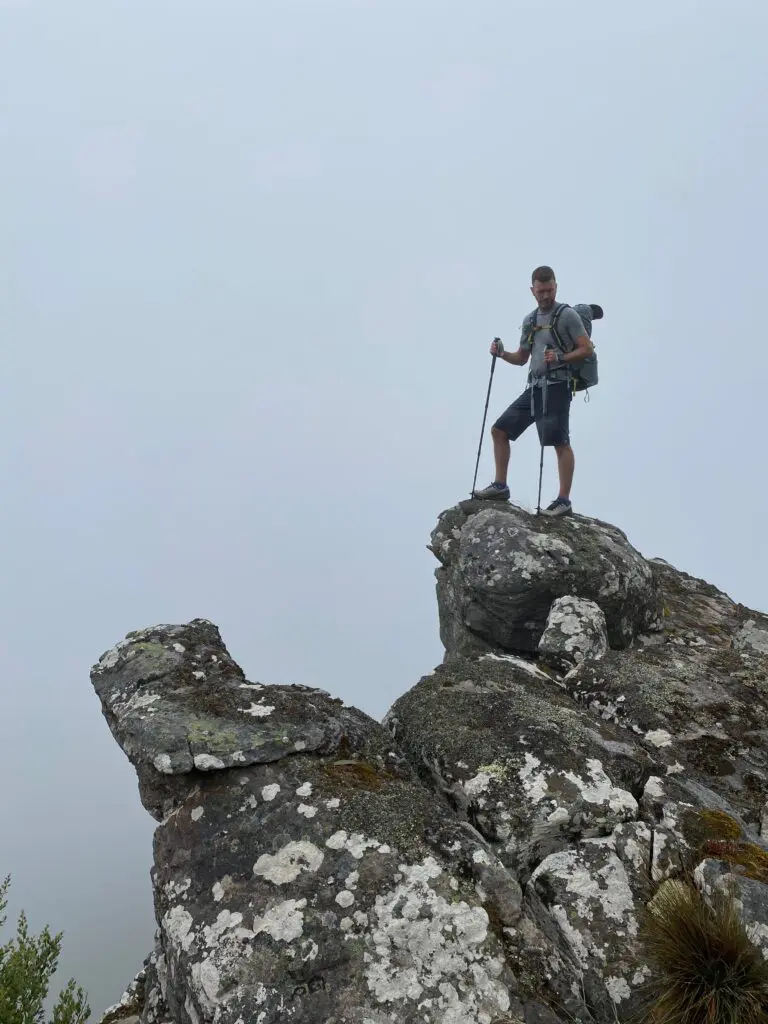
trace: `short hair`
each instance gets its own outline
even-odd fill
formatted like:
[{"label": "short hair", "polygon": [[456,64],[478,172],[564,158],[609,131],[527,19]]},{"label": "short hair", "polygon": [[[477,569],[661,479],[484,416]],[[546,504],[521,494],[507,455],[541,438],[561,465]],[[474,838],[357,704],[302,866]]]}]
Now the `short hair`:
[{"label": "short hair", "polygon": [[538,267],[533,271],[531,279],[532,286],[537,281],[544,283],[555,280],[555,273],[551,267],[544,265]]}]

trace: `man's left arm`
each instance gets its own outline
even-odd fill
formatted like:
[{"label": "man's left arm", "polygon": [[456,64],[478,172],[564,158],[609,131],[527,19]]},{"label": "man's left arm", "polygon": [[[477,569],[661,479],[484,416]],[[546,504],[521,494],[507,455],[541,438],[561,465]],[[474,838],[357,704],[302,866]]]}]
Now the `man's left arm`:
[{"label": "man's left arm", "polygon": [[591,341],[587,335],[583,333],[576,337],[576,343],[574,348],[570,351],[566,353],[560,353],[560,361],[566,363],[574,363],[582,361],[593,353],[594,347]]},{"label": "man's left arm", "polygon": [[574,346],[570,351],[557,353],[554,361],[568,364],[580,362],[594,353],[594,346],[590,339],[584,332],[583,324],[578,314],[572,309],[563,310],[561,329],[563,333],[569,335],[574,342]]}]

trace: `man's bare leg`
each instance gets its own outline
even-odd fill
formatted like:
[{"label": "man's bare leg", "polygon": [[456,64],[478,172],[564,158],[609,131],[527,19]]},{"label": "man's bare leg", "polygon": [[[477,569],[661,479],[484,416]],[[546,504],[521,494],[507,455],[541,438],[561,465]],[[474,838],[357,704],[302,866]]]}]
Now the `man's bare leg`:
[{"label": "man's bare leg", "polygon": [[498,428],[494,426],[491,431],[493,440],[495,467],[495,482],[503,484],[507,484],[507,475],[510,456],[510,442],[506,433]]},{"label": "man's bare leg", "polygon": [[573,480],[575,464],[575,459],[573,450],[570,445],[564,445],[560,446],[556,446],[556,451],[558,466],[559,483],[560,487],[559,497],[565,499],[569,499]]}]

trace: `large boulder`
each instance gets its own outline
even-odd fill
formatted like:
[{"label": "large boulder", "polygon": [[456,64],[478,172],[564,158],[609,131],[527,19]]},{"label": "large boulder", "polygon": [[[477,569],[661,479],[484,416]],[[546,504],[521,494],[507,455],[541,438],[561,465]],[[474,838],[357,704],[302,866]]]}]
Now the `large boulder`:
[{"label": "large boulder", "polygon": [[448,656],[478,653],[491,648],[514,652],[536,652],[554,600],[568,596],[589,599],[604,612],[609,643],[619,649],[628,647],[638,634],[661,628],[662,608],[652,568],[616,526],[574,515],[554,520],[537,516],[508,503],[485,503],[476,500],[463,502],[441,514],[429,547],[442,564],[436,571],[441,638]]}]

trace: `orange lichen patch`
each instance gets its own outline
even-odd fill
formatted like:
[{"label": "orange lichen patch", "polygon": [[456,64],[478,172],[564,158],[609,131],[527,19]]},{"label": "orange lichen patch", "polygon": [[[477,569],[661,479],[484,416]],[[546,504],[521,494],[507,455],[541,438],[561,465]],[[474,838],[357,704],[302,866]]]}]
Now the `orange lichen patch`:
[{"label": "orange lichen patch", "polygon": [[768,852],[755,844],[747,842],[739,842],[724,840],[707,840],[702,847],[702,852],[705,856],[714,858],[724,861],[733,867],[739,869],[735,872],[744,876],[768,884]]},{"label": "orange lichen patch", "polygon": [[322,770],[328,777],[357,788],[373,791],[380,789],[384,782],[395,778],[391,774],[367,762],[349,759],[335,761],[325,765]]}]

